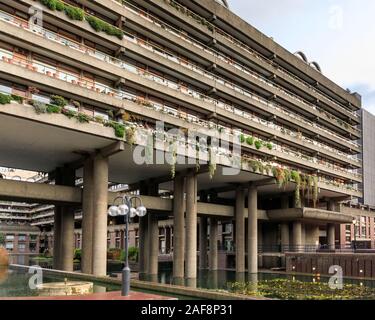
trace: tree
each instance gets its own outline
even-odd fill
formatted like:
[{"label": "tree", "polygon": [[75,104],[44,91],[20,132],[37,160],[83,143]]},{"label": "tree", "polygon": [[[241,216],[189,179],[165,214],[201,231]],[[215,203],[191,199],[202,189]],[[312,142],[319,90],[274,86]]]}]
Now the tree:
[{"label": "tree", "polygon": [[0,246],[3,246],[5,243],[5,235],[2,233],[0,233]]}]

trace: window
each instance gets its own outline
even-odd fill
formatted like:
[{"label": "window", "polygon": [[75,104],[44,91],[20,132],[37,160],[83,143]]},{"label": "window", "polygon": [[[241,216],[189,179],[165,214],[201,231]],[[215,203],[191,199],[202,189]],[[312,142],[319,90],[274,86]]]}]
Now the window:
[{"label": "window", "polygon": [[26,241],[26,235],[22,234],[21,233],[18,237],[18,241]]},{"label": "window", "polygon": [[13,234],[10,234],[6,235],[6,240],[9,241],[13,241],[14,239],[14,235]]},{"label": "window", "polygon": [[19,244],[18,247],[18,251],[21,252],[25,252],[26,246],[25,244]]},{"label": "window", "polygon": [[7,242],[6,245],[6,249],[10,251],[12,251],[14,247],[14,246],[13,242]]}]

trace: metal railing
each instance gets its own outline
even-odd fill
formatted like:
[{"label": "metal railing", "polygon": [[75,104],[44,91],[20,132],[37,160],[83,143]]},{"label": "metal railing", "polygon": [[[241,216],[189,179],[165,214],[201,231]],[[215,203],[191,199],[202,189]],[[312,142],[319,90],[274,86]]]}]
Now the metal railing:
[{"label": "metal railing", "polygon": [[[131,72],[169,87],[182,93],[202,100],[209,103],[213,103],[218,107],[259,124],[264,125],[282,133],[298,138],[310,144],[313,144],[355,162],[360,163],[360,159],[348,154],[342,152],[325,144],[308,138],[300,133],[287,129],[239,109],[231,105],[229,105],[186,87],[145,70],[96,50],[56,34],[48,30],[38,27],[34,30],[30,30],[27,26],[27,21],[22,20],[6,13],[0,11],[0,18],[6,21],[38,34],[50,40],[58,42],[68,46],[71,48],[90,55],[100,60],[117,66]],[[244,94],[270,106],[281,112],[306,124],[325,131],[325,132],[334,136],[342,141],[358,147],[359,145],[334,133],[329,130],[299,116],[283,108],[279,108],[277,104],[271,103],[266,100],[257,96],[249,92],[244,91]],[[77,75],[72,75],[72,82],[80,83]],[[100,90],[105,85],[101,85],[94,90]],[[132,42],[139,43],[132,35]],[[111,87],[108,93],[110,94],[115,90]],[[232,88],[238,92],[243,89]],[[228,82],[224,82],[227,86],[231,86]],[[47,71],[51,75],[54,73],[51,71]],[[141,46],[147,47],[145,44]]]}]

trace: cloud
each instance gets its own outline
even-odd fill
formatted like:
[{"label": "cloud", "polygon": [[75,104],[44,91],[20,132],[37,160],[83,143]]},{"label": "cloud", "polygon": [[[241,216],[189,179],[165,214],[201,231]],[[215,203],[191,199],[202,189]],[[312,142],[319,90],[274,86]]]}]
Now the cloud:
[{"label": "cloud", "polygon": [[371,0],[281,0],[230,0],[229,5],[234,12],[264,33],[272,37],[280,44],[292,52],[300,50],[305,52],[310,61],[317,61],[322,68],[323,74],[344,88],[348,88],[352,91],[358,91],[363,97],[363,106],[375,112],[374,94],[375,90],[375,40],[375,29],[373,25],[373,14],[375,10],[375,1]]}]

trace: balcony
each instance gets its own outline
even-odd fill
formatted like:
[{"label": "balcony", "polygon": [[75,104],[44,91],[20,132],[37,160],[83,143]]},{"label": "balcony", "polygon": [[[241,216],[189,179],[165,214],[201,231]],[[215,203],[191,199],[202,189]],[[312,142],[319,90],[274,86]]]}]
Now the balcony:
[{"label": "balcony", "polygon": [[[37,61],[28,61],[17,58],[16,60],[8,56],[12,54],[4,50],[0,50],[0,56],[2,56],[3,60],[9,63],[16,64],[29,69],[32,71],[41,73],[46,75],[51,76],[70,83],[88,88],[92,90],[98,91],[109,94],[113,97],[135,101],[139,98],[124,91],[118,90],[96,83],[91,83],[86,80],[85,82],[80,81],[75,75],[64,72],[53,70],[51,66],[47,66]],[[284,147],[284,148],[275,144],[275,147],[278,148],[281,153],[297,156],[301,159],[317,164],[321,165],[323,170],[329,173],[333,170],[349,179],[357,180],[361,178],[356,173],[339,166],[330,165],[315,158],[304,157],[302,154],[294,153],[290,150]],[[198,119],[199,124],[201,125],[210,127],[210,122]],[[155,108],[155,105],[151,102],[147,102],[146,107]],[[173,110],[167,109],[168,114],[173,114]],[[179,111],[175,110],[175,116],[179,117]],[[38,97],[45,100],[48,104],[48,98]],[[231,130],[228,128],[222,127],[221,129]],[[316,169],[316,165],[312,166],[309,166]],[[307,165],[307,162],[302,164]],[[189,116],[186,116],[187,119]]]},{"label": "balcony", "polygon": [[[310,86],[312,85],[280,66],[275,66],[274,62],[226,32],[216,26],[181,4],[173,0],[169,0],[170,5],[176,9],[175,15],[183,15],[184,20],[188,19],[192,25],[201,24],[199,30],[205,29],[206,28],[207,35],[211,37],[211,34],[218,34],[228,41],[242,50],[252,57],[266,64],[274,66],[281,73],[288,76],[291,79],[298,82],[304,86],[307,92],[311,91],[317,94],[321,98],[325,99],[331,103],[342,112],[348,114],[359,122],[359,116],[338,102],[334,100],[328,95],[321,91]],[[150,19],[159,20],[155,17],[154,17],[148,13],[143,11],[130,3],[126,1],[118,0],[113,1],[120,3],[124,6],[139,12]],[[160,7],[164,7],[161,3]],[[194,41],[198,41],[196,40],[190,38]],[[202,23],[203,19],[205,23]],[[167,26],[173,29],[173,27]]]},{"label": "balcony", "polygon": [[[169,87],[180,92],[209,103],[213,103],[218,107],[246,118],[258,123],[273,127],[278,131],[284,134],[285,132],[294,137],[299,136],[305,142],[316,145],[325,150],[332,152],[341,157],[343,156],[352,161],[359,164],[360,160],[355,158],[340,151],[318,142],[312,140],[300,134],[276,125],[271,122],[267,121],[238,109],[230,105],[225,104],[188,88],[185,88],[176,83],[165,79],[129,64],[88,47],[82,45],[57,35],[47,30],[38,28],[35,32],[50,40],[58,42],[71,48],[87,54],[101,60],[109,63],[146,78]],[[272,107],[276,111],[280,112],[315,129],[319,129],[339,139],[343,142],[358,148],[358,144],[344,138],[312,122],[302,118],[275,104],[264,100],[259,100],[257,96],[254,96],[247,92],[243,92],[243,94],[261,102],[268,107]],[[0,19],[7,19],[6,21],[24,28],[29,31],[25,24],[26,22],[6,14],[1,14]],[[52,75],[56,76],[56,70],[51,69],[46,71],[47,75]],[[79,84],[80,80],[76,76],[72,76],[70,80]],[[12,59],[12,54],[4,55],[3,60]],[[104,86],[100,86],[99,88],[95,87],[95,90],[101,92],[104,90]],[[107,94],[112,95],[114,90],[109,89]],[[37,67],[31,64],[30,68],[34,69]],[[237,92],[239,89],[235,87],[231,87]],[[150,47],[142,42],[142,46]],[[172,59],[176,61],[175,57],[168,56]],[[133,37],[131,42],[137,42]],[[197,70],[200,74],[203,70]],[[183,64],[181,60],[179,64]],[[227,86],[231,86],[228,82]]]}]

